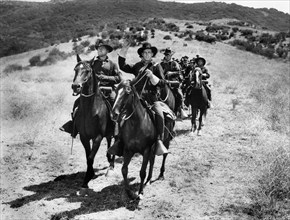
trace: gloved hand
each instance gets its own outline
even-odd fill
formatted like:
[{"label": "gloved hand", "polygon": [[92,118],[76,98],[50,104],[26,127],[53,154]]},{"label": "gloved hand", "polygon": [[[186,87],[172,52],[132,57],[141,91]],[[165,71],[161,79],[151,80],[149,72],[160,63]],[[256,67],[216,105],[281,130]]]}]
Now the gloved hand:
[{"label": "gloved hand", "polygon": [[96,75],[96,78],[101,81],[106,79],[106,76],[101,74],[102,75]]}]

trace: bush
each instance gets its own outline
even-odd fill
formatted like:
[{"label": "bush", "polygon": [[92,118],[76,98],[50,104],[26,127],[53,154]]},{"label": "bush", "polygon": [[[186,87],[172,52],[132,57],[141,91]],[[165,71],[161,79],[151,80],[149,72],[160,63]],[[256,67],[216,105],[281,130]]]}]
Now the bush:
[{"label": "bush", "polygon": [[215,39],[217,38],[209,35],[205,35],[202,31],[198,31],[200,32],[197,32],[195,37],[196,39],[196,40],[200,41],[204,41],[208,43],[212,43],[216,42],[217,39]]},{"label": "bush", "polygon": [[233,27],[232,30],[235,34],[239,29],[238,27]]},{"label": "bush", "polygon": [[84,47],[88,47],[90,45],[90,41],[86,40],[87,41],[82,41],[80,44]]},{"label": "bush", "polygon": [[40,55],[35,55],[37,56],[33,56],[33,57],[29,59],[30,66],[39,66],[41,63],[41,59]]},{"label": "bush", "polygon": [[186,28],[192,29],[193,27],[193,25],[190,25],[186,26]]},{"label": "bush", "polygon": [[6,66],[4,70],[2,71],[5,73],[11,73],[16,71],[20,71],[24,69],[23,68],[21,65],[17,64],[13,64]]},{"label": "bush", "polygon": [[241,30],[240,31],[242,36],[249,36],[253,34],[253,31],[249,29],[243,29]]},{"label": "bush", "polygon": [[165,40],[172,40],[171,36],[169,35],[167,35],[162,38]]}]

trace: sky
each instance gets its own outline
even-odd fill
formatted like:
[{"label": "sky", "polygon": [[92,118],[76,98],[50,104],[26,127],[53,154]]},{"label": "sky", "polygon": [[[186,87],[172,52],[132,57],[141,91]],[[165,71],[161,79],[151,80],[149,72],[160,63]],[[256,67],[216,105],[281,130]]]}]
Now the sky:
[{"label": "sky", "polygon": [[[274,8],[285,13],[286,13],[290,14],[290,0],[159,0],[162,1],[170,1],[188,3],[194,3],[211,2],[213,1],[218,2],[233,3],[238,4],[244,6],[256,8]],[[20,1],[40,2],[46,2],[50,0],[22,0]],[[0,1],[4,1],[2,0],[0,0]]]}]

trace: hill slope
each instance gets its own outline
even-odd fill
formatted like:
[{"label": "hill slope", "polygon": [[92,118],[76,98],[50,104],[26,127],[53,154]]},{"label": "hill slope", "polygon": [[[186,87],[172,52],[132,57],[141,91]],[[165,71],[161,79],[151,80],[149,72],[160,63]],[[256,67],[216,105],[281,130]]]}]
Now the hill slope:
[{"label": "hill slope", "polygon": [[149,17],[157,17],[183,19],[199,20],[208,21],[213,19],[232,18],[248,22],[258,26],[277,31],[289,31],[289,22],[290,16],[274,9],[255,9],[232,4],[218,3],[214,2],[190,4],[167,2],[160,2],[156,0],[82,0],[84,1],[77,0],[73,1],[40,3],[26,2],[0,2],[0,26],[1,30],[0,37],[0,44],[1,50],[0,57],[46,46],[53,43],[65,42],[69,40],[73,37],[81,36],[92,32],[96,32],[103,28],[106,23],[114,27],[126,23],[133,23],[140,22]]}]

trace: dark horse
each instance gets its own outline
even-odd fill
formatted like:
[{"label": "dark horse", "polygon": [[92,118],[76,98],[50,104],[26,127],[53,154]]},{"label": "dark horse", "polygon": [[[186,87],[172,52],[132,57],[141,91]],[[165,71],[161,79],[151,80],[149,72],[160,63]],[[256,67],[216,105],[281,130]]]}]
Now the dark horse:
[{"label": "dark horse", "polygon": [[[141,166],[140,175],[141,181],[139,191],[139,197],[143,192],[143,186],[146,175],[146,170],[148,162],[150,162],[149,172],[146,183],[150,181],[152,177],[153,168],[155,157],[155,143],[157,138],[157,134],[152,115],[150,115],[148,109],[140,98],[134,86],[134,81],[128,81],[128,80],[120,83],[116,91],[117,95],[113,109],[113,113],[120,123],[120,135],[123,145],[123,150],[124,162],[122,168],[122,174],[124,179],[125,189],[128,195],[132,198],[139,198],[136,194],[131,191],[129,185],[127,177],[128,171],[128,166],[132,158],[135,153],[140,153],[143,157],[142,168]],[[175,124],[173,112],[173,120],[166,117],[165,124],[166,128],[164,134],[164,144],[167,149],[169,148],[169,144],[172,139],[171,133]],[[167,154],[163,158],[163,162],[160,171],[159,179],[162,179],[165,171],[165,160]],[[167,105],[163,104],[168,111],[172,112]]]},{"label": "dark horse", "polygon": [[162,88],[160,90],[160,95],[159,100],[163,102],[168,105],[169,108],[176,114],[177,114],[177,109],[178,111],[176,104],[175,97],[172,91],[168,85],[167,84]]},{"label": "dark horse", "polygon": [[[208,104],[208,99],[205,88],[203,87],[202,82],[202,74],[201,69],[197,68],[193,70],[192,70],[190,74],[190,80],[191,84],[189,88],[188,87],[189,91],[186,98],[187,98],[188,102],[191,106],[192,112],[191,125],[192,123],[191,131],[194,132],[197,130],[197,135],[201,135],[201,128],[203,125],[203,115],[205,120],[205,117],[206,119]],[[196,119],[199,111],[199,117],[198,119],[199,123],[198,127],[197,129]]]},{"label": "dark horse", "polygon": [[[74,69],[75,73],[73,81],[72,87],[74,94],[80,94],[79,102],[79,106],[75,118],[75,127],[79,133],[81,141],[85,149],[87,162],[87,170],[84,181],[82,187],[88,188],[88,183],[94,176],[94,171],[93,166],[94,158],[98,150],[103,137],[106,137],[108,149],[111,144],[111,139],[113,135],[114,129],[114,123],[111,119],[110,115],[110,111],[107,105],[104,97],[100,88],[99,83],[96,78],[88,61],[82,61],[77,54],[77,64]],[[107,153],[107,158],[110,165],[110,169],[114,169],[114,157]],[[90,143],[92,139],[92,148]]]}]

